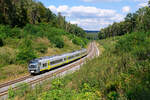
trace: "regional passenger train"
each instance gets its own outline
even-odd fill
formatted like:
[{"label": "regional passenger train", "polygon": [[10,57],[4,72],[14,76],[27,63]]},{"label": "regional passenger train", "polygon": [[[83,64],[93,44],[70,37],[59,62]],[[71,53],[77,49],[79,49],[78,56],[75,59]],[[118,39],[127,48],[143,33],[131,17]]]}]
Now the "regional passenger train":
[{"label": "regional passenger train", "polygon": [[28,69],[31,74],[36,74],[40,73],[40,72],[45,70],[49,70],[51,69],[59,66],[70,62],[80,58],[87,55],[87,50],[85,49],[81,49],[83,50],[79,50],[71,53],[67,53],[62,55],[52,56],[48,56],[40,58],[35,59],[30,61],[29,64]]}]

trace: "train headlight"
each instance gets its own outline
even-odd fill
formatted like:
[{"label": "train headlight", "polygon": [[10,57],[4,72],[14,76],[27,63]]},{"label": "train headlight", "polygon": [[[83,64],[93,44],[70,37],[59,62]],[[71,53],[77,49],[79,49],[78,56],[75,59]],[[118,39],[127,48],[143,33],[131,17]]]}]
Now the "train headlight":
[{"label": "train headlight", "polygon": [[31,73],[34,73],[34,71],[31,71]]}]

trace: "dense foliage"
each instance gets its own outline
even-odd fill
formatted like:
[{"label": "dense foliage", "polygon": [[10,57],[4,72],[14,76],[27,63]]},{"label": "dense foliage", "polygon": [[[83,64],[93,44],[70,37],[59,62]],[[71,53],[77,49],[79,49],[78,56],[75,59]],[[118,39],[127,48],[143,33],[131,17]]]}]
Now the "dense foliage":
[{"label": "dense foliage", "polygon": [[[63,78],[57,79],[55,79],[43,85],[37,86],[36,89],[31,89],[29,88],[27,93],[24,91],[19,92],[22,88],[16,91],[10,90],[10,99],[17,97],[22,97],[27,99],[32,100],[32,98],[37,99],[52,100],[57,99],[84,100],[88,100],[86,99],[93,100],[101,99],[108,100],[147,100],[147,98],[150,98],[149,91],[150,93],[150,87],[149,89],[150,83],[150,47],[150,34],[148,31],[147,33],[141,32],[137,32],[130,34],[126,34],[125,36],[117,37],[110,38],[99,41],[99,42],[104,48],[103,54],[99,57],[87,62],[86,64],[82,66],[80,70]],[[25,96],[21,96],[19,95],[25,92]],[[103,49],[101,46],[101,50]]]},{"label": "dense foliage", "polygon": [[150,24],[150,7],[146,7],[148,6],[141,8],[137,11],[135,13],[131,13],[127,14],[127,15],[124,20],[124,21],[118,23],[114,23],[103,29],[101,29],[101,31],[99,33],[99,38],[101,39],[113,36],[118,36],[123,35],[127,33],[142,31],[147,32],[149,30]]},{"label": "dense foliage", "polygon": [[24,63],[28,62],[33,59],[37,57],[37,56],[33,49],[31,44],[32,44],[31,40],[26,39],[22,42],[24,43],[20,46],[18,54],[16,56],[16,60],[20,62],[20,63]]},{"label": "dense foliage", "polygon": [[[17,61],[19,60],[23,60],[26,62],[36,57],[37,57],[35,51],[41,52],[42,53],[46,53],[48,49],[49,43],[42,43],[36,44],[32,40],[39,38],[44,38],[48,39],[51,44],[55,47],[59,48],[63,48],[65,44],[64,45],[64,41],[63,37],[64,35],[68,36],[68,34],[72,35],[73,39],[72,38],[73,43],[77,44],[78,45],[85,46],[84,40],[80,40],[84,38],[79,38],[81,37],[85,37],[86,34],[85,34],[84,30],[76,25],[71,24],[66,21],[64,16],[62,16],[59,12],[57,16],[55,14],[51,12],[51,10],[45,7],[44,6],[41,2],[34,0],[0,0],[0,47],[2,47],[10,45],[15,49],[20,49],[13,51],[17,53],[17,58],[16,56]],[[26,42],[29,42],[30,46],[27,45]],[[79,42],[74,42],[76,40]],[[34,43],[35,45],[31,45]],[[3,63],[0,64],[1,65],[3,65]]]},{"label": "dense foliage", "polygon": [[[69,37],[71,41],[75,44],[83,47],[87,44],[87,40],[84,38],[78,37],[74,35],[70,34],[62,29],[59,29],[55,27],[53,27],[49,24],[46,24],[43,23],[35,25],[28,24],[22,28],[16,28],[18,27],[11,28],[10,26],[0,25],[0,46],[3,47],[4,45],[9,46],[9,45],[13,46],[12,49],[16,49],[16,54],[17,52],[16,59],[17,61],[22,62],[27,62],[32,59],[38,57],[36,53],[37,52],[46,53],[48,49],[49,45],[48,43],[44,43],[40,42],[38,44],[33,41],[34,40],[40,38],[47,38],[50,44],[54,46],[52,47],[63,48],[65,44],[64,41],[63,36],[65,36]],[[2,56],[1,58],[2,60],[4,56]],[[3,63],[0,64],[1,65],[3,65]],[[2,53],[5,54],[5,52]],[[4,64],[6,64],[5,62]],[[36,45],[33,45],[34,44]],[[7,63],[7,60],[6,61]]]},{"label": "dense foliage", "polygon": [[[122,70],[125,76],[123,76],[122,79],[123,81],[123,77],[127,79],[128,78],[129,78],[128,82],[125,82],[124,80],[123,86],[124,84],[123,90],[126,94],[124,95],[126,95],[128,99],[137,100],[145,100],[150,97],[149,96],[150,88],[149,90],[150,82],[150,77],[149,79],[150,73],[150,55],[150,32],[144,33],[146,32],[138,32],[127,35],[126,35],[120,39],[117,43],[115,49],[116,47],[115,51],[117,55],[122,57],[122,66],[119,67],[122,67]],[[129,59],[130,58],[132,59]]]},{"label": "dense foliage", "polygon": [[42,22],[47,23],[54,27],[58,28],[63,29],[67,32],[74,34],[78,36],[85,37],[85,32],[81,28],[76,25],[73,25],[69,23],[65,20],[65,17],[60,14],[62,13],[58,13],[57,17],[54,13],[53,13],[40,2],[35,0],[0,0],[0,24],[9,25],[12,27],[23,27],[27,24],[37,24]]},{"label": "dense foliage", "polygon": [[[27,69],[28,63],[32,59],[44,56],[50,56],[64,53],[79,49],[87,44],[87,40],[85,39],[86,35],[83,29],[66,21],[65,17],[61,15],[61,13],[56,14],[52,13],[50,9],[46,8],[42,3],[37,0],[0,0],[0,82],[6,80],[11,80],[16,78],[21,75],[27,74],[28,73]],[[77,38],[79,39],[76,41],[82,41],[81,43],[77,42],[73,42]],[[72,37],[70,40],[68,38]]]},{"label": "dense foliage", "polygon": [[[102,55],[88,62],[82,66],[80,70],[63,78],[57,79],[51,81],[46,84],[38,86],[33,89],[29,88],[23,88],[28,86],[25,85],[16,91],[15,91],[10,88],[9,93],[9,98],[12,99],[19,97],[31,100],[34,99],[54,100],[55,99],[60,100],[58,99],[81,100],[95,100],[99,99],[106,100],[146,100],[150,97],[149,92],[150,94],[150,32],[149,28],[150,26],[149,22],[150,16],[150,8],[146,7],[139,9],[136,13],[132,14],[128,14],[124,21],[119,23],[115,23],[107,28],[101,30],[101,34],[99,34],[100,38],[104,38],[112,36],[115,36],[110,38],[104,39],[99,41],[99,43],[102,47],[101,48]],[[73,42],[77,44],[81,43],[80,39],[75,37],[71,35],[68,36]],[[124,35],[122,36],[116,36],[117,35]],[[150,6],[150,0],[149,3]],[[23,95],[20,94],[25,94]]]}]

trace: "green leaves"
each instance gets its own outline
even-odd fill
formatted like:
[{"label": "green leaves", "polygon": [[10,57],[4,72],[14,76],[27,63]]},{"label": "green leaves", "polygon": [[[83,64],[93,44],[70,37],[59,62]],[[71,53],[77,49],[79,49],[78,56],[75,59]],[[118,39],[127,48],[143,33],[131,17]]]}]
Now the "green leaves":
[{"label": "green leaves", "polygon": [[48,49],[48,45],[45,45],[44,43],[40,43],[36,45],[35,49],[40,52],[42,53],[46,53]]},{"label": "green leaves", "polygon": [[28,62],[33,59],[37,57],[37,56],[34,50],[33,49],[31,44],[32,44],[31,40],[25,39],[23,43],[20,47],[19,51],[16,58],[19,63],[23,63]]},{"label": "green leaves", "polygon": [[31,60],[37,57],[36,54],[32,49],[28,48],[23,48],[25,49],[20,49],[19,53],[17,55],[17,61],[19,61],[21,63],[29,62]]},{"label": "green leaves", "polygon": [[73,25],[67,22],[64,15],[63,17],[59,12],[57,17],[50,9],[49,9],[44,6],[41,2],[33,0],[6,0],[2,0],[2,3],[0,5],[0,24],[9,25],[13,27],[22,27],[22,29],[25,25],[26,27],[25,30],[29,29],[30,30],[32,34],[37,34],[40,30],[40,33],[42,29],[38,30],[38,29],[35,31],[36,28],[39,28],[37,27],[31,27],[35,29],[30,29],[30,27],[30,25],[26,26],[26,25],[27,24],[31,24],[33,25],[41,23],[44,23],[52,25],[52,27],[54,27],[65,30],[65,31],[73,34],[78,36],[85,37],[85,33],[84,30],[76,25]]},{"label": "green leaves", "polygon": [[119,40],[116,45],[116,52],[120,53],[117,51],[123,52],[130,53],[137,58],[137,59],[142,60],[150,59],[149,55],[150,53],[150,46],[149,33],[139,32],[135,32],[137,33],[133,33],[129,35],[126,35]]},{"label": "green leaves", "polygon": [[8,99],[13,100],[15,96],[15,93],[13,89],[12,88],[11,86],[8,90]]},{"label": "green leaves", "polygon": [[78,37],[75,36],[72,41],[74,44],[79,45],[83,47],[87,44],[87,40],[82,38]]},{"label": "green leaves", "polygon": [[145,7],[141,8],[137,11],[135,13],[131,13],[127,14],[127,15],[124,20],[124,21],[116,23],[112,23],[114,24],[108,26],[108,27],[101,29],[99,33],[99,39],[103,39],[109,37],[118,36],[134,32],[137,32],[142,31],[147,32],[149,31],[150,23],[150,8],[148,7]]}]

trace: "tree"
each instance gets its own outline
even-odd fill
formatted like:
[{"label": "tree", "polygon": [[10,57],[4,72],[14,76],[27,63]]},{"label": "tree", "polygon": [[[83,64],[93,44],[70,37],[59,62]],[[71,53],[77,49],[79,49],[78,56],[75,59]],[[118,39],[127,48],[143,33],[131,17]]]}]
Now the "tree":
[{"label": "tree", "polygon": [[50,24],[54,27],[60,28],[65,30],[65,31],[69,32],[78,36],[85,37],[85,33],[84,30],[77,26],[78,25],[73,25],[67,22],[66,23],[65,16],[62,16],[59,12],[57,16],[53,13],[40,2],[36,0],[0,0],[0,24],[11,25],[9,26],[16,27],[23,27],[27,24],[33,24],[46,23]]},{"label": "tree", "polygon": [[[125,33],[130,33],[139,31],[143,31],[145,32],[149,31],[150,23],[150,8],[148,7],[145,7],[141,8],[137,11],[135,13],[131,13],[127,14],[127,15],[124,20],[124,21],[118,23],[114,23],[105,28],[100,30],[99,34],[99,38],[105,38],[107,37],[119,35],[119,36],[122,35],[127,34]],[[150,6],[150,2],[149,0],[149,4]]]},{"label": "tree", "polygon": [[32,47],[32,43],[31,40],[30,40],[26,38],[21,46],[17,55],[17,61],[21,63],[28,62],[33,59],[37,57],[37,56]]},{"label": "tree", "polygon": [[13,16],[14,6],[12,5],[12,1],[10,0],[0,0],[0,11],[1,15],[0,13],[1,17],[0,18],[3,20],[0,20],[0,23],[3,24],[11,24],[13,19],[14,15]]}]

